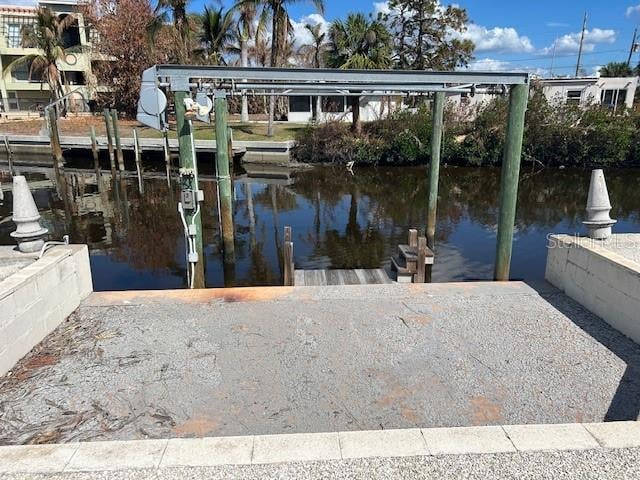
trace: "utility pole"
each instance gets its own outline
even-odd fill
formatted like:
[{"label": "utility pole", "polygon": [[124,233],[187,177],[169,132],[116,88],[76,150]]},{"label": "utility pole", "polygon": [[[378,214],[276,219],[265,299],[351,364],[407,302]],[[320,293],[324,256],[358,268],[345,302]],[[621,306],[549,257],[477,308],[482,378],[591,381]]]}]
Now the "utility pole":
[{"label": "utility pole", "polygon": [[557,42],[557,36],[554,40],[550,69],[550,77],[553,78],[553,71],[555,59],[556,50]]},{"label": "utility pole", "polygon": [[632,55],[637,49],[639,45],[636,43],[637,33],[637,26],[634,30],[633,36],[629,53],[627,62],[627,66],[631,66]]},{"label": "utility pole", "polygon": [[580,66],[583,47],[585,33],[587,22],[587,14],[585,10],[581,34],[578,56],[575,73],[575,77],[578,77]]}]

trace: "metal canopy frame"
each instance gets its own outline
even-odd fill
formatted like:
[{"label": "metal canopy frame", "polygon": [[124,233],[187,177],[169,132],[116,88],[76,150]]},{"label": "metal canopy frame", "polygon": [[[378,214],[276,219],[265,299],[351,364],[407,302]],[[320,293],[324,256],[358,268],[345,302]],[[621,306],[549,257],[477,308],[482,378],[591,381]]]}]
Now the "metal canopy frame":
[{"label": "metal canopy frame", "polygon": [[529,74],[524,72],[507,72],[503,73],[466,71],[445,72],[427,71],[377,70],[307,69],[203,66],[157,65],[145,71],[143,78],[149,81],[153,78],[160,87],[168,87],[173,91],[182,91],[186,87],[197,87],[209,90],[215,89],[224,90],[231,94],[242,94],[249,91],[262,91],[284,96],[306,95],[336,93],[345,95],[384,94],[421,94],[440,91],[455,93],[483,91],[494,93],[504,92],[507,86],[529,84]]},{"label": "metal canopy frame", "polygon": [[[440,152],[442,137],[442,117],[446,93],[509,93],[509,102],[501,178],[496,254],[494,276],[495,280],[509,280],[525,114],[529,92],[529,74],[522,72],[476,72],[472,71],[450,72],[384,70],[298,69],[167,65],[157,65],[143,71],[137,120],[155,129],[167,128],[166,117],[167,97],[163,90],[174,92],[177,129],[179,138],[182,196],[187,199],[198,198],[197,209],[190,200],[191,208],[185,212],[186,222],[198,219],[194,240],[197,245],[198,258],[202,258],[202,234],[199,216],[202,194],[189,175],[196,163],[191,121],[187,121],[187,114],[203,121],[209,121],[211,108],[215,107],[216,155],[221,211],[223,230],[225,267],[235,257],[231,189],[228,168],[231,140],[227,123],[227,96],[250,94],[288,96],[311,95],[374,96],[434,94],[429,189],[427,224],[426,231],[434,245]],[[197,286],[204,286],[203,264],[200,260],[196,267],[201,270],[196,279]]]}]

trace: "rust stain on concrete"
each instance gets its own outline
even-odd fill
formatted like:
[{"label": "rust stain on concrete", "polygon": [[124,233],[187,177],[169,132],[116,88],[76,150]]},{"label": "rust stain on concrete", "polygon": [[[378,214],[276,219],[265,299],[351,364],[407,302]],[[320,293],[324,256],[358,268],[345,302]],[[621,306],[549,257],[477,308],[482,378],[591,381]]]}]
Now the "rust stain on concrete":
[{"label": "rust stain on concrete", "polygon": [[408,323],[421,326],[427,326],[432,320],[431,316],[425,315],[420,315],[417,314],[413,315],[403,315],[402,318]]},{"label": "rust stain on concrete", "polygon": [[412,423],[418,423],[419,417],[419,416],[415,409],[412,408],[407,406],[402,406],[400,412],[402,417],[404,418],[408,421]]},{"label": "rust stain on concrete", "polygon": [[485,397],[480,395],[472,397],[470,401],[472,408],[472,421],[473,425],[483,425],[497,423],[503,421],[502,407]]},{"label": "rust stain on concrete", "polygon": [[96,292],[90,295],[83,303],[85,305],[96,306],[119,305],[129,305],[173,302],[196,303],[208,303],[216,301],[233,302],[256,302],[269,301],[284,297],[292,293],[295,287],[240,287],[236,288],[227,288],[167,290]]},{"label": "rust stain on concrete", "polygon": [[177,425],[173,428],[173,431],[180,436],[187,437],[202,437],[212,433],[216,430],[219,425],[219,421],[205,416],[200,417],[194,417],[184,422]]}]

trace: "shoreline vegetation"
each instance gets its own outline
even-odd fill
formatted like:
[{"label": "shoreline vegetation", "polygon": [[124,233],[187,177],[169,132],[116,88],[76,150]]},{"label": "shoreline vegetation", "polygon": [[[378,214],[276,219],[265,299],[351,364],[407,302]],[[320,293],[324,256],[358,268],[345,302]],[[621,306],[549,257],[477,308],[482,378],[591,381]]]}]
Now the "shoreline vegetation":
[{"label": "shoreline vegetation", "polygon": [[[403,166],[428,164],[430,155],[431,113],[428,102],[414,108],[398,111],[385,118],[363,123],[360,131],[354,131],[349,123],[337,121],[305,124],[282,122],[274,123],[274,136],[267,136],[268,123],[257,121],[246,123],[237,120],[230,122],[235,141],[296,141],[290,156],[294,164],[338,165],[353,162],[358,166]],[[522,168],[557,167],[640,167],[640,113],[632,110],[615,113],[606,108],[596,104],[585,107],[547,100],[543,93],[534,86],[529,101],[526,116],[522,158]],[[453,166],[500,166],[502,159],[508,101],[507,96],[499,96],[471,111],[467,109],[456,109],[451,101],[446,107],[444,136],[441,163]],[[98,115],[67,117],[58,121],[61,135],[86,135],[92,124],[99,135],[105,135],[104,120]],[[0,124],[0,135],[15,134],[40,135],[45,121],[40,119],[7,122]],[[142,126],[134,120],[120,120],[120,130],[123,137],[131,137],[133,128],[138,128],[141,137],[160,138],[161,132]],[[212,125],[197,122],[194,137],[200,140],[215,138]],[[175,139],[175,130],[171,130],[170,137]]]},{"label": "shoreline vegetation", "polygon": [[[615,114],[608,109],[596,104],[585,107],[547,100],[542,92],[534,87],[530,97],[526,116],[522,158],[522,167],[640,167],[640,113],[631,110]],[[308,125],[297,133],[292,158],[299,162],[330,164],[380,165],[391,166],[427,164],[430,156],[431,112],[426,104],[415,109],[396,112],[387,118],[363,124],[361,133],[355,132],[346,123],[332,122]],[[508,102],[507,97],[497,97],[477,109],[471,117],[448,104],[445,113],[445,126],[441,162],[453,166],[497,166],[501,164]]]}]

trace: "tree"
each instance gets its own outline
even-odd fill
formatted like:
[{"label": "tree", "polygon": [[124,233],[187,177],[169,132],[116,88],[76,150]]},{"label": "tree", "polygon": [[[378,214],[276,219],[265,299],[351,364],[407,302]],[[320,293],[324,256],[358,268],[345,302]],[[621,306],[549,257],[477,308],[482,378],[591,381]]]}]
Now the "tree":
[{"label": "tree", "polygon": [[[275,67],[280,66],[284,59],[281,54],[286,46],[287,38],[292,35],[293,31],[289,15],[287,8],[293,5],[309,1],[313,4],[320,13],[324,13],[324,0],[239,0],[236,4],[236,8],[240,8],[245,5],[261,6],[261,10],[259,23],[260,27],[266,27],[268,21],[271,20],[271,49],[270,66]],[[269,114],[267,136],[273,136],[273,123],[275,111],[275,98],[272,94],[269,99]]]},{"label": "tree", "polygon": [[[256,15],[256,10],[255,5],[250,4],[246,4],[238,7],[238,16],[236,34],[238,41],[240,53],[241,67],[248,67],[249,43],[252,38],[256,37],[255,19]],[[243,95],[241,99],[241,122],[249,122],[248,103],[247,95]],[[255,38],[256,43],[259,40]]]},{"label": "tree", "polygon": [[[381,21],[367,19],[362,13],[350,13],[345,22],[337,20],[332,23],[329,32],[329,43],[327,55],[327,63],[330,67],[344,69],[383,69],[388,68],[392,65],[391,48],[391,37],[389,32]],[[359,118],[360,114],[360,100],[359,96],[352,96],[351,100],[352,118],[352,130],[359,133],[361,129]]]},{"label": "tree", "polygon": [[88,24],[96,34],[92,47],[95,55],[107,61],[94,62],[94,71],[101,85],[109,85],[109,91],[101,94],[98,98],[99,102],[115,108],[130,116],[135,116],[140,89],[140,84],[142,71],[155,63],[167,63],[173,37],[164,30],[157,34],[155,48],[149,44],[146,27],[154,18],[154,11],[149,0],[92,0],[83,6],[83,12]]},{"label": "tree", "polygon": [[306,64],[314,68],[322,68],[324,54],[327,50],[326,33],[322,31],[322,24],[312,25],[307,23],[304,28],[311,34],[311,42],[301,45],[298,50],[299,54],[304,58]]},{"label": "tree", "polygon": [[175,36],[177,51],[177,61],[180,63],[188,63],[192,52],[191,44],[193,39],[193,24],[186,12],[188,0],[157,0],[155,11],[155,15],[149,22],[146,28],[149,35],[150,43],[156,43],[158,36],[169,21],[169,15],[173,20],[173,25]]},{"label": "tree", "polygon": [[217,65],[225,63],[223,56],[225,50],[232,39],[233,35],[233,12],[230,10],[225,13],[223,8],[216,10],[210,7],[205,6],[202,14],[200,18],[201,27],[200,40],[204,46],[203,50],[205,61],[210,64]]},{"label": "tree", "polygon": [[57,64],[63,61],[68,53],[80,50],[80,45],[66,46],[65,41],[65,32],[77,22],[77,18],[73,15],[60,16],[48,8],[41,7],[36,10],[36,21],[33,28],[24,29],[22,33],[25,46],[39,49],[38,53],[27,54],[14,60],[6,66],[5,72],[11,72],[16,68],[24,65],[28,67],[30,80],[34,75],[39,77],[42,83],[46,82],[49,88],[51,101],[55,101],[64,96],[63,75]]},{"label": "tree", "polygon": [[[326,33],[322,31],[322,25],[318,24],[314,25],[306,24],[305,28],[311,35],[312,39],[310,43],[304,44],[298,49],[298,53],[305,59],[305,63],[312,66],[314,68],[321,68],[323,63],[323,59],[327,51],[328,45],[326,41]],[[311,98],[312,104],[312,120],[317,122],[320,109],[321,98],[319,95]]]},{"label": "tree", "polygon": [[420,70],[428,69],[439,70],[452,70],[458,67],[466,66],[473,57],[474,45],[472,41],[463,38],[462,34],[466,32],[469,19],[465,9],[451,5],[444,7],[436,0],[389,0],[389,12],[380,16],[381,20],[385,22],[393,34],[396,66],[401,69],[409,69]]},{"label": "tree", "polygon": [[633,71],[629,65],[625,62],[611,62],[606,65],[600,68],[599,72],[601,77],[630,77],[634,75]]}]

